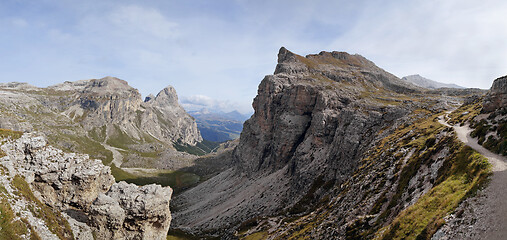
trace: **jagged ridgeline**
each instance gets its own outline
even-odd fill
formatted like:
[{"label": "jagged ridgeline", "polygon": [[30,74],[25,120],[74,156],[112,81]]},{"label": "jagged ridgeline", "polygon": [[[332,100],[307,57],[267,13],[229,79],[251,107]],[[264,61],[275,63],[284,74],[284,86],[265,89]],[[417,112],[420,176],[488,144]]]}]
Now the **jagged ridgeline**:
[{"label": "jagged ridgeline", "polygon": [[40,88],[22,83],[0,83],[0,128],[29,132],[35,131],[45,133],[50,144],[70,152],[88,153],[92,158],[101,159],[104,164],[112,166],[114,175],[121,177],[125,175],[119,167],[130,167],[174,169],[189,165],[194,157],[184,151],[201,156],[215,147],[203,141],[194,119],[179,105],[177,94],[173,87],[169,86],[150,98],[143,101],[138,90],[129,86],[127,82],[113,77],[67,82],[45,88]]},{"label": "jagged ridgeline", "polygon": [[[261,82],[253,106],[256,113],[245,123],[239,139],[221,145],[217,153],[196,159],[195,155],[204,154],[214,147],[202,139],[195,121],[179,106],[175,90],[170,86],[143,101],[138,91],[122,80],[110,77],[66,83],[44,88],[17,83],[0,84],[0,185],[0,238],[63,239],[164,239],[169,228],[169,239],[221,238],[225,239],[429,239],[445,223],[444,218],[485,183],[491,169],[485,158],[459,141],[452,128],[438,122],[450,109],[459,108],[449,115],[451,123],[471,123],[481,144],[493,151],[505,154],[505,77],[496,80],[490,92],[476,89],[426,89],[408,83],[387,72],[362,56],[339,52],[323,52],[302,57],[281,47],[274,75],[267,75]],[[139,186],[116,181],[131,177],[132,172],[146,169],[179,169],[163,173],[179,178],[162,184],[176,187],[185,180],[192,183],[175,189],[176,195],[171,199],[172,189],[155,185]],[[168,180],[164,177],[144,179],[142,183]]]},{"label": "jagged ridgeline", "polygon": [[442,223],[442,218],[455,208],[459,202],[484,183],[489,171],[487,162],[478,154],[458,141],[452,129],[438,123],[436,118],[450,108],[459,106],[467,96],[482,95],[486,91],[475,89],[454,89],[430,90],[418,87],[400,79],[378,67],[364,57],[341,52],[323,52],[304,57],[281,48],[278,55],[278,62],[274,74],[266,76],[261,82],[253,105],[255,113],[245,124],[238,145],[229,155],[232,167],[174,198],[173,227],[191,235],[227,238],[262,239],[392,239],[415,238],[428,239]]}]

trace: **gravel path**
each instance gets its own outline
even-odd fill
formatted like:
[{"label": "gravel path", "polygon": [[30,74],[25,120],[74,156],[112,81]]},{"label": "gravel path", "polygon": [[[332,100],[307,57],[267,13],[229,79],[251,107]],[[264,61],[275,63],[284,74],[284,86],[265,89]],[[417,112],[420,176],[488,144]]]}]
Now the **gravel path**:
[{"label": "gravel path", "polygon": [[489,239],[493,240],[498,239],[507,239],[507,158],[493,153],[478,144],[477,139],[470,137],[471,130],[468,125],[462,126],[451,126],[445,121],[446,115],[439,117],[439,123],[452,128],[456,131],[458,139],[486,157],[492,165],[492,169],[493,173],[490,184],[484,189],[478,192],[476,196],[468,199],[461,204],[455,212],[460,214],[450,215],[446,220],[446,224],[434,235],[432,239]]},{"label": "gravel path", "polygon": [[123,156],[118,150],[118,148],[116,148],[106,144],[107,143],[101,143],[107,150],[111,151],[113,155],[113,159],[111,163],[108,165],[110,166],[113,164],[115,164],[116,167],[120,168],[120,167],[123,162]]}]

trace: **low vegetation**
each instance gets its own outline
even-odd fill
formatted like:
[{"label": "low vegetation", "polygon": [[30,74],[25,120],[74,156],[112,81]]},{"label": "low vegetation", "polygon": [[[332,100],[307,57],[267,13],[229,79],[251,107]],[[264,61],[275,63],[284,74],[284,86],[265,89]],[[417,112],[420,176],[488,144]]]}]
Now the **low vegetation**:
[{"label": "low vegetation", "polygon": [[459,107],[459,108],[452,112],[447,116],[451,119],[448,120],[449,124],[454,125],[458,124],[463,125],[468,122],[470,122],[478,115],[479,115],[482,109],[482,99],[478,99],[469,104],[465,104]]},{"label": "low vegetation", "polygon": [[475,191],[485,184],[490,173],[490,166],[486,159],[481,155],[469,147],[456,142],[452,148],[454,153],[441,171],[440,182],[434,186],[431,190],[420,198],[416,203],[400,213],[396,219],[388,226],[382,229],[378,233],[379,239],[431,239],[431,237],[445,221],[443,219],[448,213],[453,211],[463,199],[475,193]]},{"label": "low vegetation", "polygon": [[54,210],[41,202],[35,197],[28,184],[21,176],[17,175],[13,178],[12,183],[13,187],[17,190],[17,195],[24,197],[28,201],[30,205],[28,207],[34,216],[43,220],[50,231],[57,235],[61,239],[74,239],[72,231],[69,224],[60,212]]},{"label": "low vegetation", "polygon": [[455,111],[449,114],[450,119],[449,122],[455,124],[459,124],[463,125],[468,123],[473,130],[470,134],[470,136],[478,139],[478,143],[489,150],[495,153],[507,156],[507,109],[498,109],[490,113],[478,117],[482,110],[482,99],[478,99],[471,104],[463,105]]},{"label": "low vegetation", "polygon": [[10,204],[7,199],[6,191],[4,187],[0,185],[1,190],[0,197],[0,240],[18,240],[25,239],[20,236],[25,235],[29,235],[31,240],[39,240],[41,239],[35,231],[34,231],[32,226],[28,223],[26,219],[21,218],[17,216],[12,209]]},{"label": "low vegetation", "polygon": [[[12,139],[17,139],[21,137],[23,133],[22,132],[5,129],[0,128],[0,140],[3,139],[11,138]],[[4,157],[5,155],[5,154],[0,148],[0,157]]]},{"label": "low vegetation", "polygon": [[119,168],[118,169],[113,163],[111,166],[112,173],[115,177],[116,181],[124,181],[138,185],[158,184],[164,186],[169,186],[174,189],[174,193],[178,193],[186,189],[195,185],[200,182],[200,177],[195,174],[182,171],[174,171],[160,170],[154,173],[144,174],[140,175],[127,172]]}]

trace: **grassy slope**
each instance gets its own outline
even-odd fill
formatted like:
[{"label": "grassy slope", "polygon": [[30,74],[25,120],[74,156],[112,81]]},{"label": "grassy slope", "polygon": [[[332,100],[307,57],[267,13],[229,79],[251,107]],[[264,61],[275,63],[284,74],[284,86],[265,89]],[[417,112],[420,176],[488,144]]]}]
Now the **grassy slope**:
[{"label": "grassy slope", "polygon": [[[22,132],[9,130],[8,129],[4,129],[0,128],[0,139],[5,139],[9,138],[16,139],[22,136]],[[5,156],[5,154],[0,148],[0,158],[4,156]],[[0,143],[1,145],[1,141]]]},{"label": "grassy slope", "polygon": [[[21,177],[21,176],[17,175],[13,178],[11,183],[16,195],[23,198],[29,203],[28,208],[34,216],[44,221],[48,228],[61,239],[74,239],[73,234],[67,221],[59,212],[55,211],[48,206],[39,201],[32,192],[27,182]],[[13,197],[8,193],[4,187],[0,185],[0,240],[15,239],[25,239],[27,235],[29,239],[36,240],[40,238],[26,219],[20,218],[14,212],[10,205],[9,199]],[[15,131],[3,129],[0,129],[0,139],[10,138],[15,139],[21,137],[22,133]],[[1,168],[0,174],[5,175],[7,169]],[[0,152],[0,157],[6,154]]]},{"label": "grassy slope", "polygon": [[71,229],[69,224],[60,212],[54,210],[48,206],[39,201],[34,195],[31,190],[27,182],[21,176],[17,175],[12,180],[13,187],[18,191],[18,195],[24,197],[30,204],[28,207],[34,216],[43,220],[48,227],[50,231],[57,235],[61,239],[73,239],[74,237]]},{"label": "grassy slope", "polygon": [[[480,187],[484,185],[490,172],[490,167],[486,159],[470,148],[465,146],[453,136],[442,139],[435,145],[435,136],[442,131],[450,131],[436,121],[437,114],[410,125],[401,127],[381,142],[368,158],[363,161],[364,166],[359,169],[356,175],[369,164],[374,164],[386,157],[384,153],[393,154],[392,149],[407,148],[416,149],[415,153],[399,171],[399,178],[397,187],[391,198],[381,197],[371,210],[371,214],[381,214],[375,226],[362,223],[351,227],[357,229],[347,229],[347,239],[368,239],[375,236],[379,239],[426,239],[431,236],[443,222],[442,218],[455,209],[460,202],[472,194]],[[446,158],[444,165],[439,172],[439,176],[432,189],[421,197],[415,204],[397,214],[393,222],[382,228],[383,222],[389,215],[396,214],[395,210],[400,203],[402,195],[409,190],[408,183],[423,164],[428,164],[434,154],[445,146],[450,148],[451,155]],[[308,239],[309,234],[314,229],[319,226],[329,213],[327,210],[319,210],[316,215],[306,215],[290,220],[295,223],[290,226],[291,230],[287,230],[284,234],[279,235],[277,239]],[[258,234],[245,237],[253,237],[264,236],[264,232]],[[394,156],[401,163],[403,156]],[[330,204],[323,209],[334,207]]]},{"label": "grassy slope", "polygon": [[454,210],[462,200],[471,195],[481,186],[485,183],[490,172],[490,166],[486,159],[481,155],[469,147],[461,144],[456,144],[453,149],[455,153],[448,164],[448,171],[442,178],[442,182],[435,186],[427,193],[420,198],[416,203],[400,213],[396,219],[391,224],[377,232],[377,236],[381,239],[430,239],[439,227],[445,223],[443,219],[446,215]]}]

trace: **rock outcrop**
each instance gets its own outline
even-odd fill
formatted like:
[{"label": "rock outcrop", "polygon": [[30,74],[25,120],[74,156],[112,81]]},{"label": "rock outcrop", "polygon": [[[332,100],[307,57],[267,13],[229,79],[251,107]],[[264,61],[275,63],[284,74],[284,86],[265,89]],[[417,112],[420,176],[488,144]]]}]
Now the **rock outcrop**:
[{"label": "rock outcrop", "polygon": [[491,112],[499,109],[504,108],[507,106],[507,76],[497,78],[494,82],[487,95],[485,96],[483,104],[483,110],[486,112]]},{"label": "rock outcrop", "polygon": [[[403,121],[396,121],[408,115],[418,105],[411,101],[403,100],[402,93],[416,93],[420,90],[400,80],[393,75],[386,72],[361,56],[338,52],[322,52],[316,55],[299,56],[282,47],[279,53],[275,74],[266,76],[259,86],[258,94],[253,103],[255,113],[244,125],[239,144],[233,152],[232,160],[235,164],[233,168],[182,194],[174,200],[179,210],[175,213],[174,222],[176,227],[189,230],[200,229],[204,230],[221,229],[259,215],[268,215],[280,211],[287,211],[309,191],[315,179],[319,178],[323,181],[333,181],[339,184],[348,178],[358,166],[358,161],[370,147],[382,138],[381,130],[395,127]],[[371,93],[375,90],[390,92],[382,98]],[[396,106],[401,102],[405,102],[404,106]]]},{"label": "rock outcrop", "polygon": [[155,97],[148,97],[146,102],[142,101],[141,96],[138,90],[128,85],[126,81],[111,76],[100,79],[83,80],[72,82],[67,82],[45,88],[38,88],[27,84],[17,83],[0,84],[0,128],[12,129],[27,132],[37,131],[45,134],[51,144],[63,150],[88,154],[93,158],[102,160],[107,164],[113,162],[117,168],[127,162],[129,167],[160,168],[168,168],[182,165],[187,166],[189,161],[196,157],[178,152],[173,145],[178,144],[189,147],[194,147],[202,138],[195,121],[179,104],[175,89],[170,86],[164,89]]},{"label": "rock outcrop", "polygon": [[[353,238],[370,237],[381,227],[389,224],[401,212],[416,201],[433,187],[443,165],[449,163],[449,142],[453,138],[452,133],[441,128],[431,117],[452,103],[462,101],[470,91],[454,91],[452,96],[441,96],[445,93],[438,90],[434,93],[405,82],[385,71],[363,57],[342,52],[323,52],[303,57],[281,48],[278,55],[278,62],[274,74],[266,76],[259,85],[258,93],[253,103],[255,113],[244,125],[238,145],[231,154],[232,167],[195,187],[175,197],[173,201],[175,207],[173,227],[197,234],[210,234],[214,236],[243,237],[251,233],[271,239],[285,239],[307,237],[314,239],[345,239],[347,235]],[[414,125],[429,117],[420,129]],[[431,134],[434,139],[425,145],[425,138]],[[442,145],[438,149],[426,147],[436,143]],[[373,227],[364,233],[362,228],[355,225]],[[400,180],[404,174],[412,174],[406,179]]]},{"label": "rock outcrop", "polygon": [[115,130],[113,126],[119,128],[129,136],[135,139],[139,140],[143,139],[145,133],[167,142],[179,142],[194,145],[202,140],[196,124],[193,118],[185,112],[178,102],[178,98],[174,88],[169,86],[164,89],[154,98],[148,97],[150,100],[143,103],[141,96],[137,89],[132,88],[126,81],[112,77],[106,77],[101,79],[94,79],[86,81],[68,82],[48,88],[58,90],[75,91],[73,96],[75,101],[62,109],[69,117],[76,119],[85,126],[86,130],[106,126],[110,132]]},{"label": "rock outcrop", "polygon": [[158,93],[156,97],[147,99],[143,105],[142,105],[145,109],[141,119],[141,130],[150,134],[160,139],[193,145],[203,140],[201,136],[194,118],[187,114],[183,108],[179,105],[177,93],[172,86],[168,86]]},{"label": "rock outcrop", "polygon": [[148,185],[140,187],[133,184],[128,184],[124,182],[120,182],[111,186],[110,190],[106,193],[101,193],[90,208],[91,225],[98,229],[97,237],[101,239],[165,239],[171,222],[171,216],[169,208],[170,197],[172,193],[171,188],[163,188],[158,185]]},{"label": "rock outcrop", "polygon": [[1,146],[1,150],[5,153],[5,157],[1,158],[1,164],[8,169],[10,175],[21,175],[37,194],[41,201],[57,210],[64,212],[70,212],[77,220],[88,224],[100,239],[165,239],[171,222],[171,216],[169,205],[172,193],[172,188],[155,185],[149,185],[140,187],[123,182],[115,183],[109,167],[102,164],[100,160],[89,159],[87,155],[64,152],[48,145],[44,137],[39,135],[27,133],[17,140],[11,140]]}]

